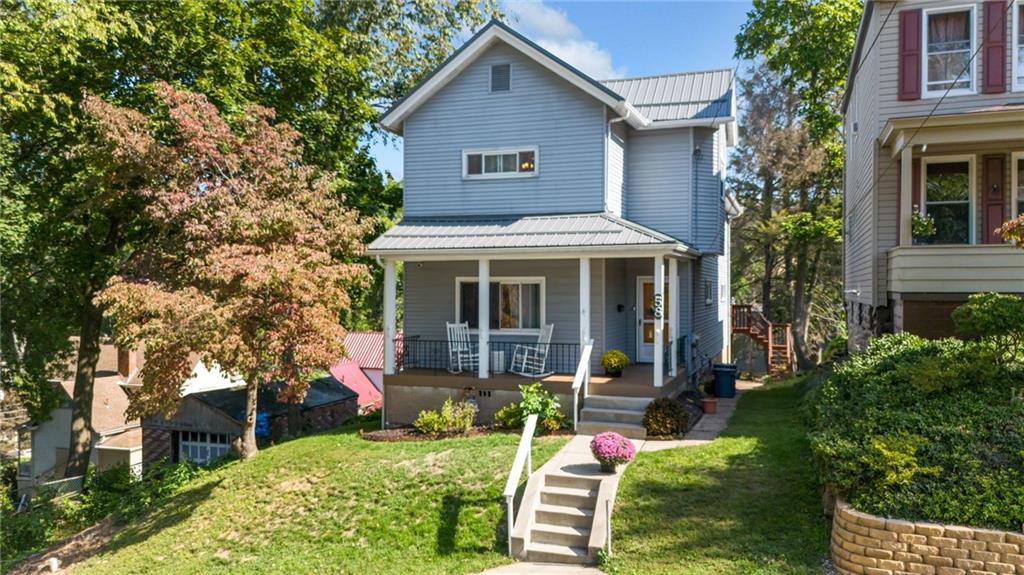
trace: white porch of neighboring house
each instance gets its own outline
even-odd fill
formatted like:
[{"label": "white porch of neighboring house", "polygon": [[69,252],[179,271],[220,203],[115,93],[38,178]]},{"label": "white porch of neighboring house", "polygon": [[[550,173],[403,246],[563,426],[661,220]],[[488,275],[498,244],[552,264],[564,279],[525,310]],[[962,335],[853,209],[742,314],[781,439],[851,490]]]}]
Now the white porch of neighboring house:
[{"label": "white porch of neighboring house", "polygon": [[[384,265],[385,419],[388,424],[409,423],[421,409],[436,409],[445,397],[474,396],[480,406],[481,419],[489,419],[495,410],[519,399],[518,385],[536,380],[560,396],[563,406],[572,405],[571,384],[585,342],[594,339],[586,393],[622,396],[655,397],[669,394],[685,381],[693,364],[693,295],[698,289],[696,275],[698,251],[668,236],[607,214],[580,215],[444,219],[404,222],[371,244],[370,251]],[[536,344],[541,326],[554,325],[543,377],[526,377],[508,372],[517,345]],[[447,322],[469,322],[478,360],[474,368],[451,374]],[[605,376],[599,362],[603,351],[619,348],[629,356],[631,364],[619,379]],[[398,264],[404,265],[402,338],[397,339]]]}]

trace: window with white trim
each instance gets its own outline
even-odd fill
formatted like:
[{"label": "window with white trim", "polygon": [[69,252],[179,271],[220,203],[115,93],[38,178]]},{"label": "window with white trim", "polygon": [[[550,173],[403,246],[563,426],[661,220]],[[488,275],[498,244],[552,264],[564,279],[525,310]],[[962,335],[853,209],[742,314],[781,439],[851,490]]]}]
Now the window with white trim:
[{"label": "window with white trim", "polygon": [[525,148],[521,149],[492,150],[488,151],[463,151],[463,177],[468,179],[485,178],[499,178],[533,176],[537,174],[537,148]]},{"label": "window with white trim", "polygon": [[1012,186],[1011,190],[1012,200],[1012,208],[1011,219],[1019,216],[1024,215],[1024,152],[1015,152],[1012,156],[1011,172]]},{"label": "window with white trim", "polygon": [[923,163],[924,177],[923,177],[921,213],[934,223],[934,234],[920,239],[920,243],[933,244],[970,244],[972,235],[972,178],[973,172],[971,159],[967,158],[960,159],[930,160],[926,158]]},{"label": "window with white trim", "polygon": [[190,431],[180,431],[179,436],[179,461],[186,461],[201,465],[206,465],[226,455],[231,450],[231,438],[228,434],[224,434]]},{"label": "window with white trim", "polygon": [[1012,20],[1013,24],[1013,81],[1014,89],[1020,91],[1024,91],[1024,1],[1018,0],[1013,8]]},{"label": "window with white trim", "polygon": [[974,89],[975,60],[972,56],[975,44],[975,9],[971,7],[956,7],[930,10],[924,10],[923,51],[924,96],[940,96],[948,90],[952,94],[972,93]]},{"label": "window with white trim", "polygon": [[[489,298],[489,308],[490,330],[515,331],[538,330],[544,324],[544,278],[510,278],[496,278],[490,283]],[[479,325],[479,283],[476,278],[456,278],[457,321],[468,323],[471,329],[477,329]]]}]

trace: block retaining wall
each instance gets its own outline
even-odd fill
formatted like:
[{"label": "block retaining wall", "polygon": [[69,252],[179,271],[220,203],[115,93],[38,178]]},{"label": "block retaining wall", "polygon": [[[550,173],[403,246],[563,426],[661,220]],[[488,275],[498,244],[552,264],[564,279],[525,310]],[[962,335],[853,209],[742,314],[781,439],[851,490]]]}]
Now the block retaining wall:
[{"label": "block retaining wall", "polygon": [[1024,533],[1012,532],[882,518],[857,511],[844,502],[838,500],[833,517],[831,549],[833,560],[839,574],[847,575],[1024,575]]}]

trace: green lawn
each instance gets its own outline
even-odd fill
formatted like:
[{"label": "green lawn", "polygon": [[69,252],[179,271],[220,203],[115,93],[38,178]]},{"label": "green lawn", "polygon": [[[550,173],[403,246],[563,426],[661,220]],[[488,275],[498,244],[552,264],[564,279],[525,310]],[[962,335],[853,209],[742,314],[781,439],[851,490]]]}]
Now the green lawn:
[{"label": "green lawn", "polygon": [[[232,463],[214,472],[140,521],[122,530],[104,550],[74,568],[75,574],[130,573],[287,573],[471,573],[506,562],[501,494],[519,436],[510,434],[429,442],[379,443],[364,441],[351,431],[302,438],[267,449],[249,463]],[[538,438],[534,444],[534,460],[537,467],[566,442],[565,438]]]},{"label": "green lawn", "polygon": [[612,573],[733,574],[820,574],[826,557],[830,525],[823,515],[821,497],[811,468],[809,447],[797,409],[803,387],[803,380],[788,380],[745,393],[727,430],[713,444],[642,454],[626,471],[619,489],[613,521],[613,557],[608,568]]}]

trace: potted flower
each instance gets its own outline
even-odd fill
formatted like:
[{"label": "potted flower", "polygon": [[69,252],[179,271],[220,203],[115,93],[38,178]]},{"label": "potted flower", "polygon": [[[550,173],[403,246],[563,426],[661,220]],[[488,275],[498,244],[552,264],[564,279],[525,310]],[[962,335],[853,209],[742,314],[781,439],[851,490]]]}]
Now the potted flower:
[{"label": "potted flower", "polygon": [[629,360],[625,353],[617,349],[612,349],[603,354],[601,360],[601,364],[604,369],[606,374],[613,377],[620,377],[625,369],[629,364]]},{"label": "potted flower", "polygon": [[704,414],[714,414],[717,410],[717,399],[713,393],[713,382],[706,382],[701,386],[703,392],[701,397],[702,403],[702,410]]},{"label": "potted flower", "polygon": [[600,464],[602,472],[613,473],[619,463],[627,463],[635,457],[635,447],[630,440],[615,432],[603,432],[594,436],[590,444],[591,451],[595,458]]}]

